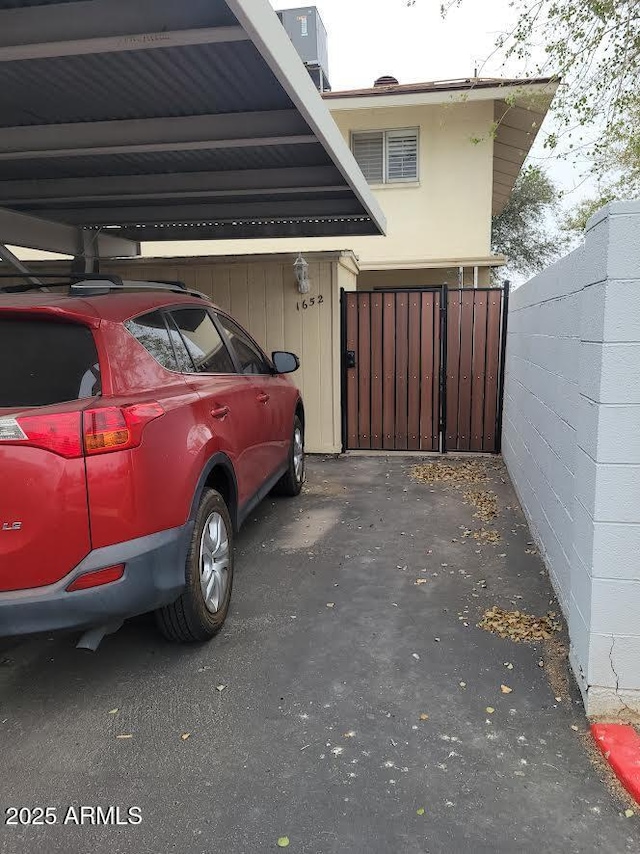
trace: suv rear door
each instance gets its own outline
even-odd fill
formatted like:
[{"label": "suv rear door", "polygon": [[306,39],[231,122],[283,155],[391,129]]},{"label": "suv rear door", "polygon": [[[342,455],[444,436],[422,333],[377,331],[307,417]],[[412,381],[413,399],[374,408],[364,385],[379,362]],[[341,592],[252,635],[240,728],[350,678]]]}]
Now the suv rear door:
[{"label": "suv rear door", "polygon": [[171,309],[167,317],[175,326],[175,333],[180,335],[185,344],[192,364],[184,368],[186,381],[197,391],[203,402],[202,417],[214,436],[218,437],[221,450],[227,452],[234,464],[238,486],[238,497],[240,507],[251,499],[263,484],[266,474],[261,457],[264,435],[264,423],[260,419],[256,395],[250,378],[238,374],[235,364],[208,310],[199,306]]},{"label": "suv rear door", "polygon": [[91,549],[84,456],[82,452],[81,412],[101,390],[99,358],[91,329],[80,324],[25,314],[0,313],[0,592],[49,585],[62,578],[82,560]]},{"label": "suv rear door", "polygon": [[255,341],[234,321],[225,314],[218,313],[217,317],[237,358],[242,373],[253,378],[256,391],[256,397],[261,409],[260,417],[264,424],[265,432],[263,454],[263,462],[267,478],[282,466],[286,459],[291,440],[293,425],[293,403],[295,395],[289,381],[275,373],[272,364]]}]

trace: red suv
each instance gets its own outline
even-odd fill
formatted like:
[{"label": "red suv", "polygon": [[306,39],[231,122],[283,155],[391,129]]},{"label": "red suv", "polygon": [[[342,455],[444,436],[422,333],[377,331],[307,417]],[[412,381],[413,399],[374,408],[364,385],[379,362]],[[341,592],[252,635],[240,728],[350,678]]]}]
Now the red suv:
[{"label": "red suv", "polygon": [[160,630],[173,641],[206,641],[221,628],[228,611],[233,579],[233,538],[246,516],[272,490],[291,497],[300,493],[304,479],[304,408],[298,389],[284,375],[300,367],[295,355],[277,351],[269,358],[239,325],[204,296],[179,284],[128,282],[109,276],[67,282],[65,288],[33,293],[33,284],[0,288],[0,636],[64,629],[84,630],[80,645],[91,648],[129,617],[154,610]]}]

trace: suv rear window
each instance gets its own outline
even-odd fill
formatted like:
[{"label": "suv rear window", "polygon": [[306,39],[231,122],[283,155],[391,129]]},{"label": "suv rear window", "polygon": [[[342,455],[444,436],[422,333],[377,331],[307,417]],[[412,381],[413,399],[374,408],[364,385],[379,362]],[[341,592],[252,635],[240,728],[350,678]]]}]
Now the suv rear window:
[{"label": "suv rear window", "polygon": [[221,374],[235,373],[235,367],[226,346],[213,322],[212,318],[206,310],[198,308],[174,309],[171,314],[187,347],[190,356],[198,372]]},{"label": "suv rear window", "polygon": [[92,397],[101,393],[101,387],[98,357],[92,333],[88,328],[77,324],[40,320],[4,319],[0,320],[0,407],[22,407],[41,406]]},{"label": "suv rear window", "polygon": [[125,322],[124,324],[127,329],[164,368],[174,372],[178,370],[175,348],[175,342],[172,343],[163,315],[160,311],[155,311]]}]

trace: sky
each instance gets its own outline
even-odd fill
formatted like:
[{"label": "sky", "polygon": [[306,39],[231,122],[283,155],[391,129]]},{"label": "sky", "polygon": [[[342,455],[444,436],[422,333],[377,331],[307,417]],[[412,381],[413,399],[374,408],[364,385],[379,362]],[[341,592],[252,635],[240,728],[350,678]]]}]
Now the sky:
[{"label": "sky", "polygon": [[[496,39],[516,21],[509,0],[465,0],[443,20],[440,13],[441,0],[417,0],[409,6],[410,0],[314,0],[328,32],[329,50],[329,77],[333,90],[371,86],[380,75],[391,74],[404,83],[472,77],[476,67],[480,76],[519,76],[528,72],[527,68],[514,62],[505,68],[495,50]],[[531,153],[531,160],[544,167],[566,195],[565,206],[572,207],[588,192],[589,186],[583,183],[580,168],[571,163],[559,161],[544,148],[543,137],[554,122],[548,117]],[[270,0],[276,10],[299,7],[300,3]]]},{"label": "sky", "polygon": [[[445,22],[440,18],[440,0],[415,0],[415,5],[407,6],[407,0],[314,0],[313,5],[317,6],[329,34],[330,78],[333,89],[354,88],[371,85],[382,74],[392,74],[402,83],[472,76],[475,62],[480,62],[491,53],[496,37],[508,25],[509,13],[508,0],[465,0],[464,8],[453,10]],[[300,4],[271,0],[275,9],[293,8]],[[495,61],[483,71],[491,76],[500,74],[499,63]]]}]

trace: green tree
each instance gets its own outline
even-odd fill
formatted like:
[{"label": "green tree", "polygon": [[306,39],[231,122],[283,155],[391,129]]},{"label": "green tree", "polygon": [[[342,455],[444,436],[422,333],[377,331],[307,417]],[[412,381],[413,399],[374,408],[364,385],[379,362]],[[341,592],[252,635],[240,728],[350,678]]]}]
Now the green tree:
[{"label": "green tree", "polygon": [[610,129],[608,136],[609,145],[602,157],[604,162],[598,173],[599,177],[597,192],[579,203],[570,213],[564,222],[564,226],[567,231],[581,234],[585,229],[588,219],[601,207],[611,201],[638,197],[640,193],[640,103],[630,106],[628,126],[621,129]]},{"label": "green tree", "polygon": [[[547,136],[546,145],[560,156],[577,155],[588,164],[587,172],[599,180],[599,195],[588,201],[594,206],[604,201],[640,195],[640,31],[640,0],[511,0],[510,5],[516,12],[516,25],[497,39],[496,51],[510,67],[524,67],[530,75],[554,76],[562,81],[552,107],[556,128]],[[445,0],[441,8],[444,15],[454,6],[461,6],[465,0]],[[575,211],[575,223],[580,221],[579,211]]]},{"label": "green tree", "polygon": [[546,173],[537,166],[528,166],[518,176],[513,190],[503,211],[492,219],[492,250],[507,257],[507,270],[514,272],[529,275],[541,270],[557,257],[566,247],[566,238],[550,234],[549,221],[557,207],[559,196],[557,189]]},{"label": "green tree", "polygon": [[616,198],[614,192],[603,189],[596,195],[585,199],[578,203],[567,216],[562,224],[564,229],[569,233],[582,234],[585,230],[588,220],[602,207]]}]

